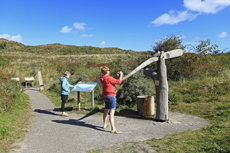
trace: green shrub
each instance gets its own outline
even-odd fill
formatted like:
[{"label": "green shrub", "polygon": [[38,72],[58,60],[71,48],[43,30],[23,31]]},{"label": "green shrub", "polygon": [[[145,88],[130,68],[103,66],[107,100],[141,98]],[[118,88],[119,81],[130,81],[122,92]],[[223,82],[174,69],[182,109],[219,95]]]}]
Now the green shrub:
[{"label": "green shrub", "polygon": [[145,78],[145,77],[142,71],[135,74],[126,80],[122,85],[122,89],[119,89],[117,93],[117,97],[119,105],[120,104],[127,105],[131,106],[135,104],[137,96],[144,95],[153,95],[153,93],[155,90],[154,84],[152,80],[150,79]]}]

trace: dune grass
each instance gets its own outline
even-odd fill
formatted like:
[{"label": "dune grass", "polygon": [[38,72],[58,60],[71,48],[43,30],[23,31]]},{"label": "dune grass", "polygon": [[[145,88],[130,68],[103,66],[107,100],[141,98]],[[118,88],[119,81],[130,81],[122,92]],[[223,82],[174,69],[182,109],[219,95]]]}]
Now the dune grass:
[{"label": "dune grass", "polygon": [[20,147],[16,145],[12,147],[11,144],[19,142],[25,139],[25,134],[28,132],[27,128],[28,129],[30,125],[30,122],[29,121],[32,116],[31,111],[31,106],[30,104],[28,95],[24,94],[25,93],[20,93],[20,95],[18,97],[15,101],[15,105],[9,110],[0,115],[0,152],[5,153],[5,152],[9,152],[10,149]]}]

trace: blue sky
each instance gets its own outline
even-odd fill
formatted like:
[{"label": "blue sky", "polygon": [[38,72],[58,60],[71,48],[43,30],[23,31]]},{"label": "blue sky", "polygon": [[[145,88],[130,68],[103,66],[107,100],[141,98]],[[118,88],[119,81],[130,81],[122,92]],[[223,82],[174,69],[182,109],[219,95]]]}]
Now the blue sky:
[{"label": "blue sky", "polygon": [[20,42],[26,45],[41,45],[53,43],[59,43],[67,45],[105,47],[117,47],[123,49],[130,49],[136,51],[144,51],[151,50],[157,40],[161,39],[170,34],[174,34],[180,36],[183,40],[184,45],[190,44],[195,46],[198,45],[200,40],[205,40],[210,39],[212,44],[218,44],[220,51],[230,47],[230,0],[131,0],[54,0],[0,0],[0,38],[4,38]]}]

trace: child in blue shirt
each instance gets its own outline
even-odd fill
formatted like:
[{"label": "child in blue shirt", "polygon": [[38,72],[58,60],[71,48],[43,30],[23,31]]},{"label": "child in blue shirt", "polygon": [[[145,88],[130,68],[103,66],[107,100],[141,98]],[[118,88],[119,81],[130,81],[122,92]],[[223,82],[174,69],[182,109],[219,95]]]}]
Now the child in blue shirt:
[{"label": "child in blue shirt", "polygon": [[74,86],[70,84],[69,85],[69,80],[70,74],[67,70],[64,75],[65,76],[60,78],[61,86],[61,97],[62,103],[61,107],[62,115],[63,117],[67,117],[70,115],[66,113],[65,113],[64,109],[66,108],[64,107],[67,100],[68,100],[68,96],[70,92],[69,87],[75,88],[74,87],[76,86]]}]

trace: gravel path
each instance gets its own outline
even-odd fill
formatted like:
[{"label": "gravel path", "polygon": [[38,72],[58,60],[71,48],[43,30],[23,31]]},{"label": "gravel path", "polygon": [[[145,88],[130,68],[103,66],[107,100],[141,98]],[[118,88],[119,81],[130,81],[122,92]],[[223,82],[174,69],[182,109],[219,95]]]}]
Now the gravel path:
[{"label": "gravel path", "polygon": [[94,115],[89,116],[72,114],[68,117],[61,117],[61,112],[55,111],[54,106],[47,97],[42,94],[36,89],[28,89],[24,92],[29,95],[31,99],[35,117],[31,121],[31,126],[24,142],[21,143],[21,148],[10,152],[29,153],[79,153],[84,152],[87,150],[109,147],[120,143],[120,144],[131,141],[140,140],[145,140],[153,138],[161,138],[168,134],[189,130],[195,130],[201,128],[206,127],[209,123],[203,119],[195,116],[184,114],[169,112],[169,123],[165,123],[157,122],[151,119],[140,119],[137,115],[115,116],[115,122],[116,128],[122,131],[122,134],[110,134],[110,128],[106,129],[107,130],[102,129],[102,116]]}]

